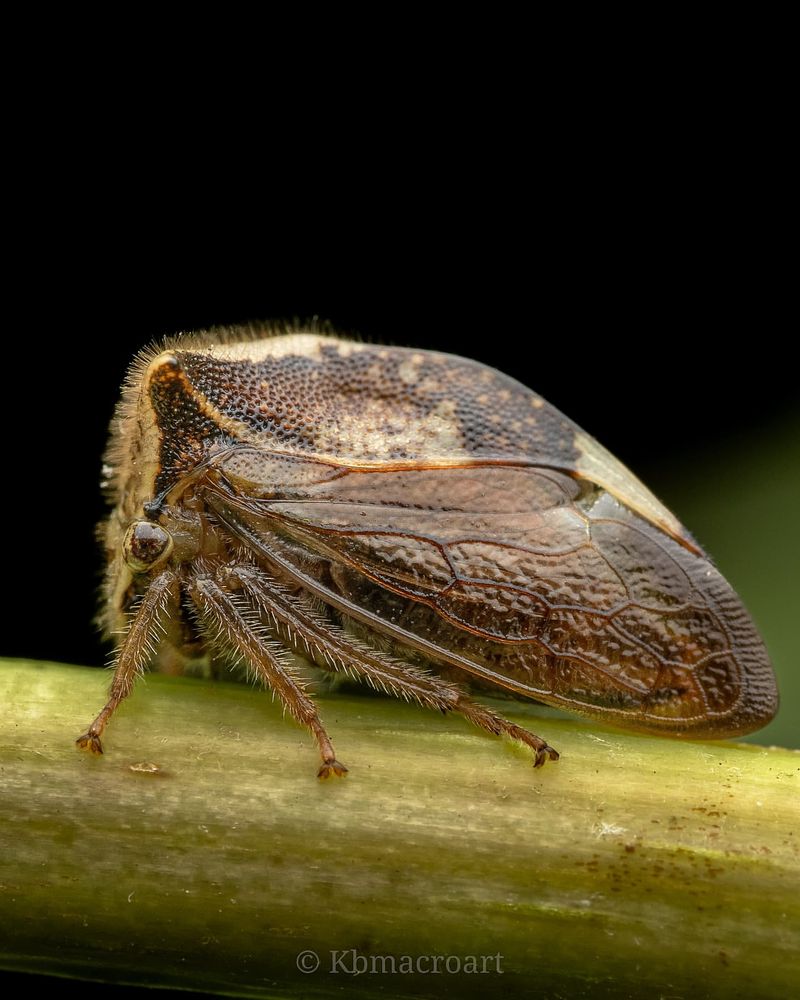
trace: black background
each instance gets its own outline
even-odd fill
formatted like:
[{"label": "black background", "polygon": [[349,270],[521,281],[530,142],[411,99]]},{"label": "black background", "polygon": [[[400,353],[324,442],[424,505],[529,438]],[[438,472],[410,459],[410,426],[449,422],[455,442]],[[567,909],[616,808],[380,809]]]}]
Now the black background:
[{"label": "black background", "polygon": [[[127,364],[136,350],[165,333],[250,320],[317,316],[374,340],[454,351],[494,364],[538,390],[658,488],[659,477],[690,455],[735,442],[744,431],[766,431],[799,406],[796,376],[784,342],[796,333],[788,255],[782,250],[783,202],[776,147],[753,113],[747,138],[761,159],[758,173],[739,156],[740,103],[730,109],[730,137],[710,134],[706,115],[672,147],[659,119],[645,137],[641,118],[620,120],[619,135],[611,135],[605,108],[599,109],[593,134],[568,115],[569,147],[542,135],[530,155],[528,124],[501,123],[495,136],[474,129],[470,107],[460,147],[431,158],[438,124],[406,151],[391,129],[378,156],[344,139],[332,108],[328,144],[302,134],[292,145],[257,121],[266,151],[208,133],[200,120],[195,136],[170,136],[184,106],[175,106],[163,134],[141,148],[124,115],[83,115],[80,94],[48,119],[32,118],[36,147],[24,139],[13,152],[27,177],[6,189],[6,212],[17,224],[6,240],[4,331],[0,367],[3,388],[5,463],[0,494],[5,613],[0,654],[102,664],[107,653],[92,625],[101,563],[93,528],[104,511],[98,483],[107,427]],[[105,987],[41,980],[55,995],[99,995]],[[5,974],[5,985],[29,987],[33,979]],[[93,100],[102,80],[87,83]]]},{"label": "black background", "polygon": [[[73,10],[64,25],[52,17],[12,36],[21,67],[7,88],[2,216],[2,341],[0,345],[4,458],[0,483],[3,608],[0,654],[102,664],[106,653],[92,626],[101,561],[93,527],[104,511],[99,488],[101,452],[124,370],[136,350],[166,332],[255,319],[319,316],[375,340],[459,351],[500,367],[538,390],[634,468],[654,488],[687,457],[764,432],[800,408],[795,365],[785,344],[796,336],[795,269],[785,218],[795,179],[782,164],[793,164],[779,45],[764,45],[767,66],[757,60],[760,39],[750,24],[738,38],[727,23],[662,26],[610,44],[596,29],[514,34],[481,18],[480,34],[400,17],[387,34],[378,23],[351,33],[353,53],[327,24],[316,41],[312,25],[226,33],[220,19],[208,44],[163,19],[133,19],[87,32]],[[6,989],[44,989],[57,996],[105,997],[108,986],[5,974]],[[42,942],[42,952],[58,956],[59,941]],[[113,988],[124,997],[142,997],[143,990]]]},{"label": "black background", "polygon": [[21,269],[23,309],[6,338],[14,362],[7,365],[7,462],[3,493],[3,561],[14,571],[0,653],[99,664],[105,651],[92,625],[101,560],[92,530],[104,511],[98,484],[107,427],[127,364],[137,350],[162,334],[251,320],[318,316],[369,339],[467,354],[507,371],[545,395],[657,488],[661,466],[675,467],[685,455],[729,441],[748,429],[766,428],[798,406],[798,384],[785,355],[780,261],[755,234],[721,212],[688,225],[691,208],[677,201],[640,219],[611,211],[602,219],[565,218],[562,226],[523,228],[510,214],[494,220],[455,213],[425,221],[419,214],[329,219],[298,225],[284,215],[260,219],[253,229],[225,225],[226,218],[168,220],[96,213],[89,234],[79,213],[70,211],[52,228],[41,271]]}]

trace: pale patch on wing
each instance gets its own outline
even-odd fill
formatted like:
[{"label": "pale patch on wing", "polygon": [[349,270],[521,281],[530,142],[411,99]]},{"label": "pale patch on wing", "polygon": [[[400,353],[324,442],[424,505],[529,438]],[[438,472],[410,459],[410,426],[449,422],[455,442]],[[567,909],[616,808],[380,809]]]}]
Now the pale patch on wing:
[{"label": "pale patch on wing", "polygon": [[334,346],[342,357],[366,349],[369,345],[311,333],[290,333],[284,335],[268,337],[262,339],[223,343],[191,348],[192,353],[202,354],[206,353],[220,360],[260,362],[269,359],[279,359],[291,356],[298,356],[320,360],[322,346]]},{"label": "pale patch on wing", "polygon": [[398,368],[398,375],[403,382],[407,384],[412,385],[418,381],[421,367],[425,360],[423,355],[419,353],[413,353],[400,364]]},{"label": "pale patch on wing", "polygon": [[635,512],[695,553],[699,551],[681,523],[644,485],[629,469],[594,439],[581,431],[576,431],[574,443],[580,455],[575,465],[575,470],[579,476],[602,487]]},{"label": "pale patch on wing", "polygon": [[457,413],[456,400],[443,398],[427,415],[416,417],[410,422],[392,414],[382,399],[366,400],[358,412],[342,410],[338,415],[337,424],[328,431],[324,426],[319,429],[315,441],[321,455],[334,456],[348,455],[348,466],[354,467],[368,458],[364,464],[379,464],[407,445],[409,451],[417,451],[429,456],[432,462],[444,457],[461,461],[466,456],[461,425]]}]

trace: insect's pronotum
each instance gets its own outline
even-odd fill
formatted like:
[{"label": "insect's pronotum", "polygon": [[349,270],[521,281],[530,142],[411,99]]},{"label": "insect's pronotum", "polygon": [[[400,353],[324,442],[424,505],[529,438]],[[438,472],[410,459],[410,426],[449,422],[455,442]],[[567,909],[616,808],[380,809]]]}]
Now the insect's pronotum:
[{"label": "insect's pronotum", "polygon": [[369,345],[303,331],[275,334],[232,330],[176,339],[134,361],[113,426],[106,471],[113,510],[102,528],[108,559],[102,619],[108,633],[122,633],[108,702],[77,744],[99,753],[106,723],[149,661],[175,672],[189,657],[237,655],[317,740],[322,760],[319,776],[344,773],[314,702],[291,669],[287,649],[311,654],[317,665],[442,712],[457,712],[491,733],[510,735],[531,747],[536,767],[559,755],[547,742],[474,701],[474,691],[500,689],[637,730],[676,736],[725,737],[757,730],[775,714],[778,693],[765,647],[738,597],[676,518],[615,458],[545,400],[513,379],[474,361],[436,352]]}]

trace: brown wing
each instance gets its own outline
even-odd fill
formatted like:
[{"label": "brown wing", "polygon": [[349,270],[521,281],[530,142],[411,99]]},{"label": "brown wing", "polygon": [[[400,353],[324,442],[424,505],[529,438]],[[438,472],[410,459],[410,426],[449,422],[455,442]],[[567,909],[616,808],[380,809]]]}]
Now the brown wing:
[{"label": "brown wing", "polygon": [[[334,584],[315,582],[316,591],[333,605],[342,594],[386,634],[411,633],[451,664],[468,662],[475,673],[522,694],[642,728],[723,735],[757,729],[775,710],[775,687],[766,651],[740,601],[704,555],[691,551],[626,507],[603,489],[553,470],[530,466],[475,463],[442,468],[350,469],[280,457],[281,468],[256,478],[240,454],[220,464],[238,501],[227,509],[234,522],[269,546],[277,533],[330,560]],[[284,553],[299,575],[303,561]]]},{"label": "brown wing", "polygon": [[[680,523],[635,476],[595,440],[536,393],[509,376],[471,360],[437,352],[368,345],[298,331],[287,335],[219,344],[189,339],[176,341],[139,371],[142,393],[136,412],[128,411],[126,419],[145,427],[156,423],[159,432],[146,451],[123,464],[141,487],[153,476],[153,491],[164,497],[221,443],[250,444],[267,451],[354,468],[384,468],[388,465],[459,465],[494,460],[560,470],[602,487],[691,549],[695,547]],[[120,457],[112,448],[112,461]]]}]

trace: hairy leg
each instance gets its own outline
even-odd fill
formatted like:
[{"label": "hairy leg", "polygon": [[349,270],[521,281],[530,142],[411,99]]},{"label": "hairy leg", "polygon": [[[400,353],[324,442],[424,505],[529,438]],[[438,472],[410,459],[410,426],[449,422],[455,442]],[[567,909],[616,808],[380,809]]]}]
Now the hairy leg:
[{"label": "hairy leg", "polygon": [[406,662],[373,649],[317,614],[309,602],[299,598],[258,568],[248,563],[227,568],[223,572],[230,584],[240,586],[260,613],[285,630],[295,645],[301,640],[306,648],[322,654],[322,663],[335,672],[344,671],[349,672],[378,688],[437,710],[458,712],[475,725],[495,735],[505,735],[521,741],[534,751],[534,767],[542,766],[547,759],[558,760],[559,754],[541,738],[474,701],[457,686]]},{"label": "hairy leg", "polygon": [[239,564],[224,570],[228,580],[242,589],[259,613],[284,632],[299,651],[315,652],[321,655],[323,667],[335,673],[344,673],[368,683],[376,689],[418,702],[426,707],[445,712],[453,708],[462,692],[456,686],[402,660],[376,650],[320,615],[308,601],[293,594],[272,577],[250,564]]},{"label": "hairy leg", "polygon": [[281,651],[260,634],[264,629],[259,622],[248,615],[248,611],[237,598],[210,576],[197,574],[189,586],[189,594],[203,618],[211,622],[235,652],[240,654],[262,683],[278,695],[286,708],[297,721],[311,731],[318,744],[322,760],[317,776],[324,778],[332,775],[343,776],[348,769],[336,759],[334,749],[321,721],[316,707],[299,680],[293,676],[285,663],[281,661]]},{"label": "hairy leg", "polygon": [[114,674],[106,704],[85,733],[76,740],[78,746],[98,754],[103,753],[101,737],[107,723],[121,701],[130,694],[136,677],[155,652],[155,641],[169,601],[178,595],[178,577],[170,570],[165,570],[152,581],[132,619],[127,632],[117,654]]},{"label": "hairy leg", "polygon": [[540,737],[500,716],[491,710],[467,697],[463,696],[459,701],[454,710],[459,712],[467,719],[475,725],[495,735],[506,735],[522,742],[534,751],[534,767],[540,767],[549,759],[554,761],[559,759],[559,753]]}]

